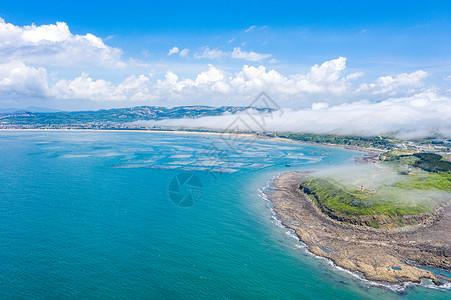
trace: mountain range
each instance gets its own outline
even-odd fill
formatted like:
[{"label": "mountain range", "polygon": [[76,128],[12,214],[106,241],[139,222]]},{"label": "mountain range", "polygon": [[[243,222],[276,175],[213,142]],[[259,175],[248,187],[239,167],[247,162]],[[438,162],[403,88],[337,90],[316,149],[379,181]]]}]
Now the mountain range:
[{"label": "mountain range", "polygon": [[104,109],[96,111],[55,112],[35,112],[24,110],[13,112],[0,114],[0,121],[2,124],[17,125],[63,125],[88,124],[97,122],[104,123],[124,123],[142,120],[159,120],[166,119],[195,118],[221,115],[225,113],[229,113],[234,114],[251,108],[263,112],[268,112],[274,110],[267,108],[244,107],[226,106],[219,107],[199,106],[182,106],[170,108],[154,106],[137,106],[139,107],[126,108]]}]

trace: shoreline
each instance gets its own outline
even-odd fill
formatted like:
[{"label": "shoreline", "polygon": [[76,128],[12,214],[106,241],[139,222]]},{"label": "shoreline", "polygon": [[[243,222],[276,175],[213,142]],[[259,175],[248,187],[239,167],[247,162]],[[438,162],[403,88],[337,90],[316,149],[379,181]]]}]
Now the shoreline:
[{"label": "shoreline", "polygon": [[361,273],[366,280],[383,283],[395,284],[420,283],[422,279],[429,279],[437,286],[443,285],[443,281],[448,286],[451,281],[446,275],[442,276],[420,268],[426,266],[441,270],[451,271],[451,245],[449,229],[451,222],[451,206],[446,206],[442,217],[431,225],[390,232],[386,232],[350,226],[331,219],[324,215],[308,196],[303,193],[298,189],[298,185],[308,174],[292,171],[281,174],[271,182],[275,188],[265,193],[272,206],[272,210],[283,226],[294,231],[299,240],[303,242],[311,253],[330,260],[337,266],[353,273]]},{"label": "shoreline", "polygon": [[0,132],[15,131],[37,131],[60,132],[58,131],[67,132],[131,132],[154,133],[190,134],[197,135],[219,135],[236,136],[236,135],[255,138],[261,140],[269,140],[309,145],[313,145],[327,147],[338,148],[352,151],[356,151],[366,153],[363,157],[375,157],[387,151],[382,149],[343,145],[327,143],[319,143],[299,140],[295,140],[287,138],[265,136],[261,136],[255,133],[247,133],[241,132],[237,133],[223,132],[217,132],[193,130],[153,130],[131,129],[79,129],[61,128],[57,129],[45,128],[11,128],[7,129],[0,129]]}]

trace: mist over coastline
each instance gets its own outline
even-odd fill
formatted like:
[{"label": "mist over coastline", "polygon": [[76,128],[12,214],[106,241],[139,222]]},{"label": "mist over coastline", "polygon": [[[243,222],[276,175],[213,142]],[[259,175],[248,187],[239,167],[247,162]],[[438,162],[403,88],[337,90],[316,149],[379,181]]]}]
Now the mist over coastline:
[{"label": "mist over coastline", "polygon": [[[437,135],[445,137],[451,137],[451,111],[450,106],[451,98],[433,93],[426,93],[411,97],[391,98],[381,102],[358,101],[353,103],[330,106],[325,103],[314,103],[311,108],[298,110],[286,109],[269,114],[263,115],[250,110],[232,115],[226,114],[221,116],[205,117],[194,119],[172,119],[156,121],[139,121],[134,123],[149,126],[170,126],[192,128],[203,128],[227,130],[231,124],[238,120],[243,131],[261,131],[263,126],[265,131],[280,132],[304,132],[322,134],[334,134],[367,136],[384,135],[392,135],[402,138],[416,138]],[[255,119],[263,120],[257,123]]]}]

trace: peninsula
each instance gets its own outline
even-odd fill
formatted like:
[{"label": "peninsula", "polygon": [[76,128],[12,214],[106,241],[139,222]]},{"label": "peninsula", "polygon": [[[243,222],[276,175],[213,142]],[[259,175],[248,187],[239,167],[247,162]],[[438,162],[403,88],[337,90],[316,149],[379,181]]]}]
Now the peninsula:
[{"label": "peninsula", "polygon": [[[429,279],[437,285],[451,281],[448,273],[451,269],[451,208],[450,204],[451,178],[451,163],[432,153],[420,153],[400,154],[398,150],[377,155],[378,164],[386,164],[401,177],[406,177],[404,181],[382,186],[383,190],[397,189],[395,194],[382,191],[377,195],[375,190],[367,190],[362,186],[353,187],[346,186],[330,178],[309,173],[293,172],[284,173],[274,180],[274,188],[267,193],[273,205],[274,211],[285,226],[294,230],[301,241],[305,243],[312,253],[332,260],[335,264],[348,270],[361,273],[369,280],[393,283],[414,282],[418,283],[423,279]],[[433,200],[417,201],[402,199],[400,191],[405,191],[411,194],[429,191],[434,193]]]}]

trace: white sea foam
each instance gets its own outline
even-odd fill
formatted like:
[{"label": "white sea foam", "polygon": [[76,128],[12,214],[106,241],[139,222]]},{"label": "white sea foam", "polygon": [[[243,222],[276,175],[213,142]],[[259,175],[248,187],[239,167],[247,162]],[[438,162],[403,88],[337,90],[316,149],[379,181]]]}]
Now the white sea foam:
[{"label": "white sea foam", "polygon": [[300,240],[298,236],[296,234],[294,230],[289,230],[284,233],[288,236],[288,237],[296,239],[298,241]]}]

